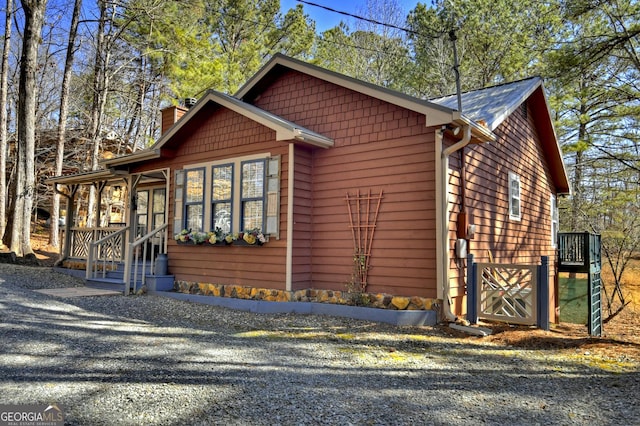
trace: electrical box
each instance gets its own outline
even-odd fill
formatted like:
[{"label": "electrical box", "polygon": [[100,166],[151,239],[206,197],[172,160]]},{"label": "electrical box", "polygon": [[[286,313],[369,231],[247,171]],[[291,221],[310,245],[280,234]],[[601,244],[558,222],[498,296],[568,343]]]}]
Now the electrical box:
[{"label": "electrical box", "polygon": [[463,238],[460,238],[456,240],[455,249],[456,257],[459,259],[466,259],[467,255],[467,240]]},{"label": "electrical box", "polygon": [[458,214],[457,221],[457,237],[465,239],[473,239],[475,232],[475,225],[472,224],[473,220],[472,215],[467,213],[463,211]]},{"label": "electrical box", "polygon": [[467,230],[467,239],[473,239],[476,231],[476,225],[474,224],[469,224]]}]

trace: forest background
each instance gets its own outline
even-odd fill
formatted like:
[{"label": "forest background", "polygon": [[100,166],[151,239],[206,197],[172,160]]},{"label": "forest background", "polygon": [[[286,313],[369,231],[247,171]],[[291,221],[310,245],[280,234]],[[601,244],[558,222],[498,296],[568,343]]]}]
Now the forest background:
[{"label": "forest background", "polygon": [[[31,253],[31,224],[36,206],[48,205],[51,215],[50,245],[58,247],[59,196],[43,181],[49,176],[98,169],[101,156],[123,154],[145,148],[158,137],[159,110],[187,98],[199,98],[208,88],[232,94],[277,51],[372,83],[426,99],[455,93],[457,70],[463,92],[538,75],[543,77],[555,125],[572,183],[572,196],[560,201],[561,231],[587,231],[602,234],[603,251],[617,286],[640,243],[640,161],[638,122],[640,115],[640,6],[636,0],[439,0],[417,4],[407,13],[396,0],[359,0],[355,14],[326,9],[327,1],[297,1],[294,7],[282,11],[279,0],[7,0],[0,12],[3,29],[0,80],[0,234],[8,248],[19,256]],[[343,19],[336,26],[317,32],[314,13],[336,13]],[[454,68],[454,48],[460,66]]]}]

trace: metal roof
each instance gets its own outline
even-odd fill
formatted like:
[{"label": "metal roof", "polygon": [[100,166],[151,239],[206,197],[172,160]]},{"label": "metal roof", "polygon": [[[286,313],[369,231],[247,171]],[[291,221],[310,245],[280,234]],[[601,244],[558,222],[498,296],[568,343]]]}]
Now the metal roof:
[{"label": "metal roof", "polygon": [[[462,114],[477,122],[484,121],[488,127],[492,132],[499,125],[535,91],[542,84],[542,80],[538,77],[534,77],[526,79],[463,93],[461,96],[462,100]],[[456,94],[429,100],[439,105],[454,109],[458,109],[457,98]]]}]

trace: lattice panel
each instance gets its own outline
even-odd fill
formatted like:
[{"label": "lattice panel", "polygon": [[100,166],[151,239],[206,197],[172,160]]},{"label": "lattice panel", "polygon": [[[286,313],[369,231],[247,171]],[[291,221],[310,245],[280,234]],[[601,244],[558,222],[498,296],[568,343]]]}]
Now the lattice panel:
[{"label": "lattice panel", "polygon": [[72,230],[72,240],[71,245],[72,251],[71,256],[75,258],[87,258],[89,250],[89,245],[93,240],[94,231],[90,229],[82,230],[75,229],[77,230]]},{"label": "lattice panel", "polygon": [[513,323],[534,325],[537,321],[537,267],[533,265],[503,265],[478,263],[478,307],[478,317],[488,319]]},{"label": "lattice panel", "polygon": [[[109,239],[104,242],[99,248],[100,251],[98,255],[98,259],[123,259],[123,237],[124,233],[120,233]],[[118,231],[108,231],[104,230],[99,238],[102,238],[112,234],[114,234]]]}]

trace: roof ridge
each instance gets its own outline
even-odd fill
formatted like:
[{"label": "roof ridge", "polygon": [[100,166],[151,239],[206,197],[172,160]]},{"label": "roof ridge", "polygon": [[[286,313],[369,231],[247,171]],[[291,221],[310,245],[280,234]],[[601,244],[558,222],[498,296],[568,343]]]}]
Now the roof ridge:
[{"label": "roof ridge", "polygon": [[[532,76],[516,80],[501,83],[476,89],[473,89],[461,92],[461,95],[493,89],[504,86],[521,83],[528,80],[541,79],[543,77],[537,75]],[[451,93],[446,95],[430,98],[426,100],[431,101],[442,99],[453,96],[458,95],[455,93]]]}]

